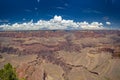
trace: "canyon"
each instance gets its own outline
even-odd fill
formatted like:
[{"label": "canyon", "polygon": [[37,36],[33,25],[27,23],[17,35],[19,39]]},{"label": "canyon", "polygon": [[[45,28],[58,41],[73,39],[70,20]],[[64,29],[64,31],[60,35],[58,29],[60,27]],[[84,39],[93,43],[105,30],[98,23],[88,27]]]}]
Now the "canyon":
[{"label": "canyon", "polygon": [[41,31],[4,31],[0,32],[0,68],[1,68],[7,63],[11,63],[16,69],[16,74],[17,72],[19,78],[24,78],[27,80],[119,80],[120,78],[120,31],[118,30],[81,30],[77,31],[77,30],[70,31],[66,30],[67,31],[61,30],[45,30]]}]

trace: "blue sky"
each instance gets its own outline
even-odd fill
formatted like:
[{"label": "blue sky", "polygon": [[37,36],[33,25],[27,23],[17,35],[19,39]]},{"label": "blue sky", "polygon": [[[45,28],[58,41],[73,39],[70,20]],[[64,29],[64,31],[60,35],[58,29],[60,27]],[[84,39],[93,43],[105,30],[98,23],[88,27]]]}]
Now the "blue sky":
[{"label": "blue sky", "polygon": [[28,21],[32,19],[36,21],[40,19],[42,19],[46,20],[50,19],[55,15],[59,15],[63,17],[65,19],[71,19],[75,21],[86,21],[91,22],[95,21],[102,22],[110,21],[114,26],[119,27],[120,23],[120,0],[0,0],[0,23],[8,23],[21,22]]}]

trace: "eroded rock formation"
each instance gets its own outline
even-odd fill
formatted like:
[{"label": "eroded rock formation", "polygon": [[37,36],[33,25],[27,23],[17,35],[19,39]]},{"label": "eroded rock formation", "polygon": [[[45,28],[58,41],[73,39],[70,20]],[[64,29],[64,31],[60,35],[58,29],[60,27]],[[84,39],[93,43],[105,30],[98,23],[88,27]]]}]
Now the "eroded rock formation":
[{"label": "eroded rock formation", "polygon": [[15,32],[10,31],[12,32],[0,32],[0,57],[1,55],[0,62],[0,68],[2,68],[4,64],[8,63],[8,62],[12,64],[16,69],[19,78],[24,78],[27,80],[119,80],[120,78],[120,31],[21,31]]}]

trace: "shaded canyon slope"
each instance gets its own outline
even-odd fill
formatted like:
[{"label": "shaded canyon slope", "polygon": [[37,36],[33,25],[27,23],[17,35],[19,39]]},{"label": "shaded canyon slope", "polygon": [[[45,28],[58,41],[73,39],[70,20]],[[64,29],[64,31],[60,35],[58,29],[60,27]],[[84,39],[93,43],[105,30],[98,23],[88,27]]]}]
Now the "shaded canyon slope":
[{"label": "shaded canyon slope", "polygon": [[11,63],[16,69],[19,78],[24,78],[27,80],[120,80],[120,31],[118,30],[91,30],[71,31],[58,31],[54,30],[52,31],[8,31],[0,32],[0,68],[1,68],[7,63]]}]

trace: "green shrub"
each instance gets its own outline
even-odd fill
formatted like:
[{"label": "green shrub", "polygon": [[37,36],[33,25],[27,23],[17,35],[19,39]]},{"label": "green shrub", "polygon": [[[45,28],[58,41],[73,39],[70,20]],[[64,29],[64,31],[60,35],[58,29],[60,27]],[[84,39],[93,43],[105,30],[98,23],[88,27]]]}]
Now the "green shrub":
[{"label": "green shrub", "polygon": [[10,63],[9,63],[5,65],[4,64],[4,68],[0,70],[0,80],[19,80],[17,77],[15,69],[14,69]]}]

